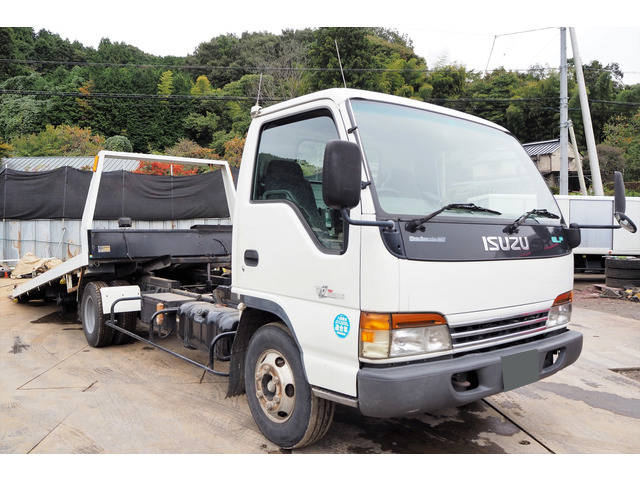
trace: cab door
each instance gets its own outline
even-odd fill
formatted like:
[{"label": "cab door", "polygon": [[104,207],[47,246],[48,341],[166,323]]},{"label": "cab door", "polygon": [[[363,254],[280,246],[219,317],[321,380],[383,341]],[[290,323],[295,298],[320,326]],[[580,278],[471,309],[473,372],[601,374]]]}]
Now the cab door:
[{"label": "cab door", "polygon": [[358,368],[358,350],[360,239],[359,229],[345,224],[338,212],[328,209],[322,199],[322,166],[325,144],[331,140],[346,139],[346,131],[341,114],[333,102],[327,100],[308,103],[254,120],[248,134],[239,181],[233,233],[233,291],[249,299],[257,299],[286,318],[301,349],[308,381],[312,385],[356,397],[356,376]]}]

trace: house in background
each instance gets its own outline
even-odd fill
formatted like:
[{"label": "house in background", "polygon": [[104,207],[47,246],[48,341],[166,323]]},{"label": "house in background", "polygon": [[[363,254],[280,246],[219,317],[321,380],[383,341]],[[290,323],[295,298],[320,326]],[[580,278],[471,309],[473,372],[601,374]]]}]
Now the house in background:
[{"label": "house in background", "polygon": [[[522,144],[525,150],[532,160],[544,178],[548,186],[557,188],[559,186],[560,166],[560,139],[549,140]],[[579,190],[579,183],[577,173],[576,156],[571,144],[569,142],[568,147],[569,173],[569,190]]]},{"label": "house in background", "polygon": [[[93,166],[95,157],[90,156],[61,157],[9,157],[1,159],[0,164],[0,171],[5,168],[11,170],[34,172],[50,170],[67,166],[81,170],[91,170]],[[120,170],[133,171],[139,167],[140,162],[136,160],[112,160],[104,164],[104,171],[116,171]]]}]

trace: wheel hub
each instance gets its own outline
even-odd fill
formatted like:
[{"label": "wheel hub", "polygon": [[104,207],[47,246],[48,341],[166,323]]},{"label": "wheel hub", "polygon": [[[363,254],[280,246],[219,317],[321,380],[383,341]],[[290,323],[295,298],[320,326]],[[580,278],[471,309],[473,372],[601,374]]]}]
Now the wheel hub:
[{"label": "wheel hub", "polygon": [[270,348],[260,355],[256,364],[255,375],[256,396],[263,411],[273,422],[282,423],[289,419],[295,407],[295,385],[293,373],[288,361],[281,353]]},{"label": "wheel hub", "polygon": [[85,302],[83,316],[85,323],[86,328],[88,332],[93,333],[95,326],[96,316],[93,299],[90,295]]}]

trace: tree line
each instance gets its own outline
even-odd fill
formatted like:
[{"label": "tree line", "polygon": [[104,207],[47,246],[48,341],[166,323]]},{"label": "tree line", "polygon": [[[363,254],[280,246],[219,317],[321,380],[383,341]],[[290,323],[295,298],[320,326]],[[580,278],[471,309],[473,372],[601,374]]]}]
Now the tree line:
[{"label": "tree line", "polygon": [[[445,60],[430,65],[414,51],[411,39],[397,31],[383,28],[329,28],[285,30],[280,34],[261,32],[220,35],[198,45],[192,54],[183,57],[150,55],[133,46],[103,38],[96,49],[69,41],[52,32],[27,28],[0,28],[0,156],[43,155],[90,155],[103,148],[203,157],[220,156],[238,164],[250,119],[249,112],[260,89],[262,105],[343,84],[334,43],[339,45],[347,86],[376,91],[443,105],[491,120],[508,128],[522,143],[559,137],[559,75],[557,69],[534,65],[524,72],[497,68],[485,74]],[[623,169],[627,179],[640,181],[640,84],[626,86],[618,63],[603,65],[595,60],[585,65],[584,74],[590,98],[595,137],[600,146],[604,175],[614,168]],[[579,143],[584,144],[578,94],[570,60],[569,105]]]}]

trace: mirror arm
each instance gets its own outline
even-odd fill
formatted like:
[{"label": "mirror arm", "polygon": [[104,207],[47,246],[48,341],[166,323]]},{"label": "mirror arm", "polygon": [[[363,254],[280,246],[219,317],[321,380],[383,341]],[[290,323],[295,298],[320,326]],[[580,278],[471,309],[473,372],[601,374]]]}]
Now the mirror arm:
[{"label": "mirror arm", "polygon": [[569,227],[571,228],[586,229],[620,229],[623,228],[619,225],[582,225],[574,223],[571,223]]},{"label": "mirror arm", "polygon": [[351,225],[362,226],[368,226],[383,227],[391,230],[395,229],[395,224],[392,220],[378,221],[369,221],[355,220],[350,218],[349,213],[347,208],[341,208],[341,212],[344,219],[347,223]]}]

